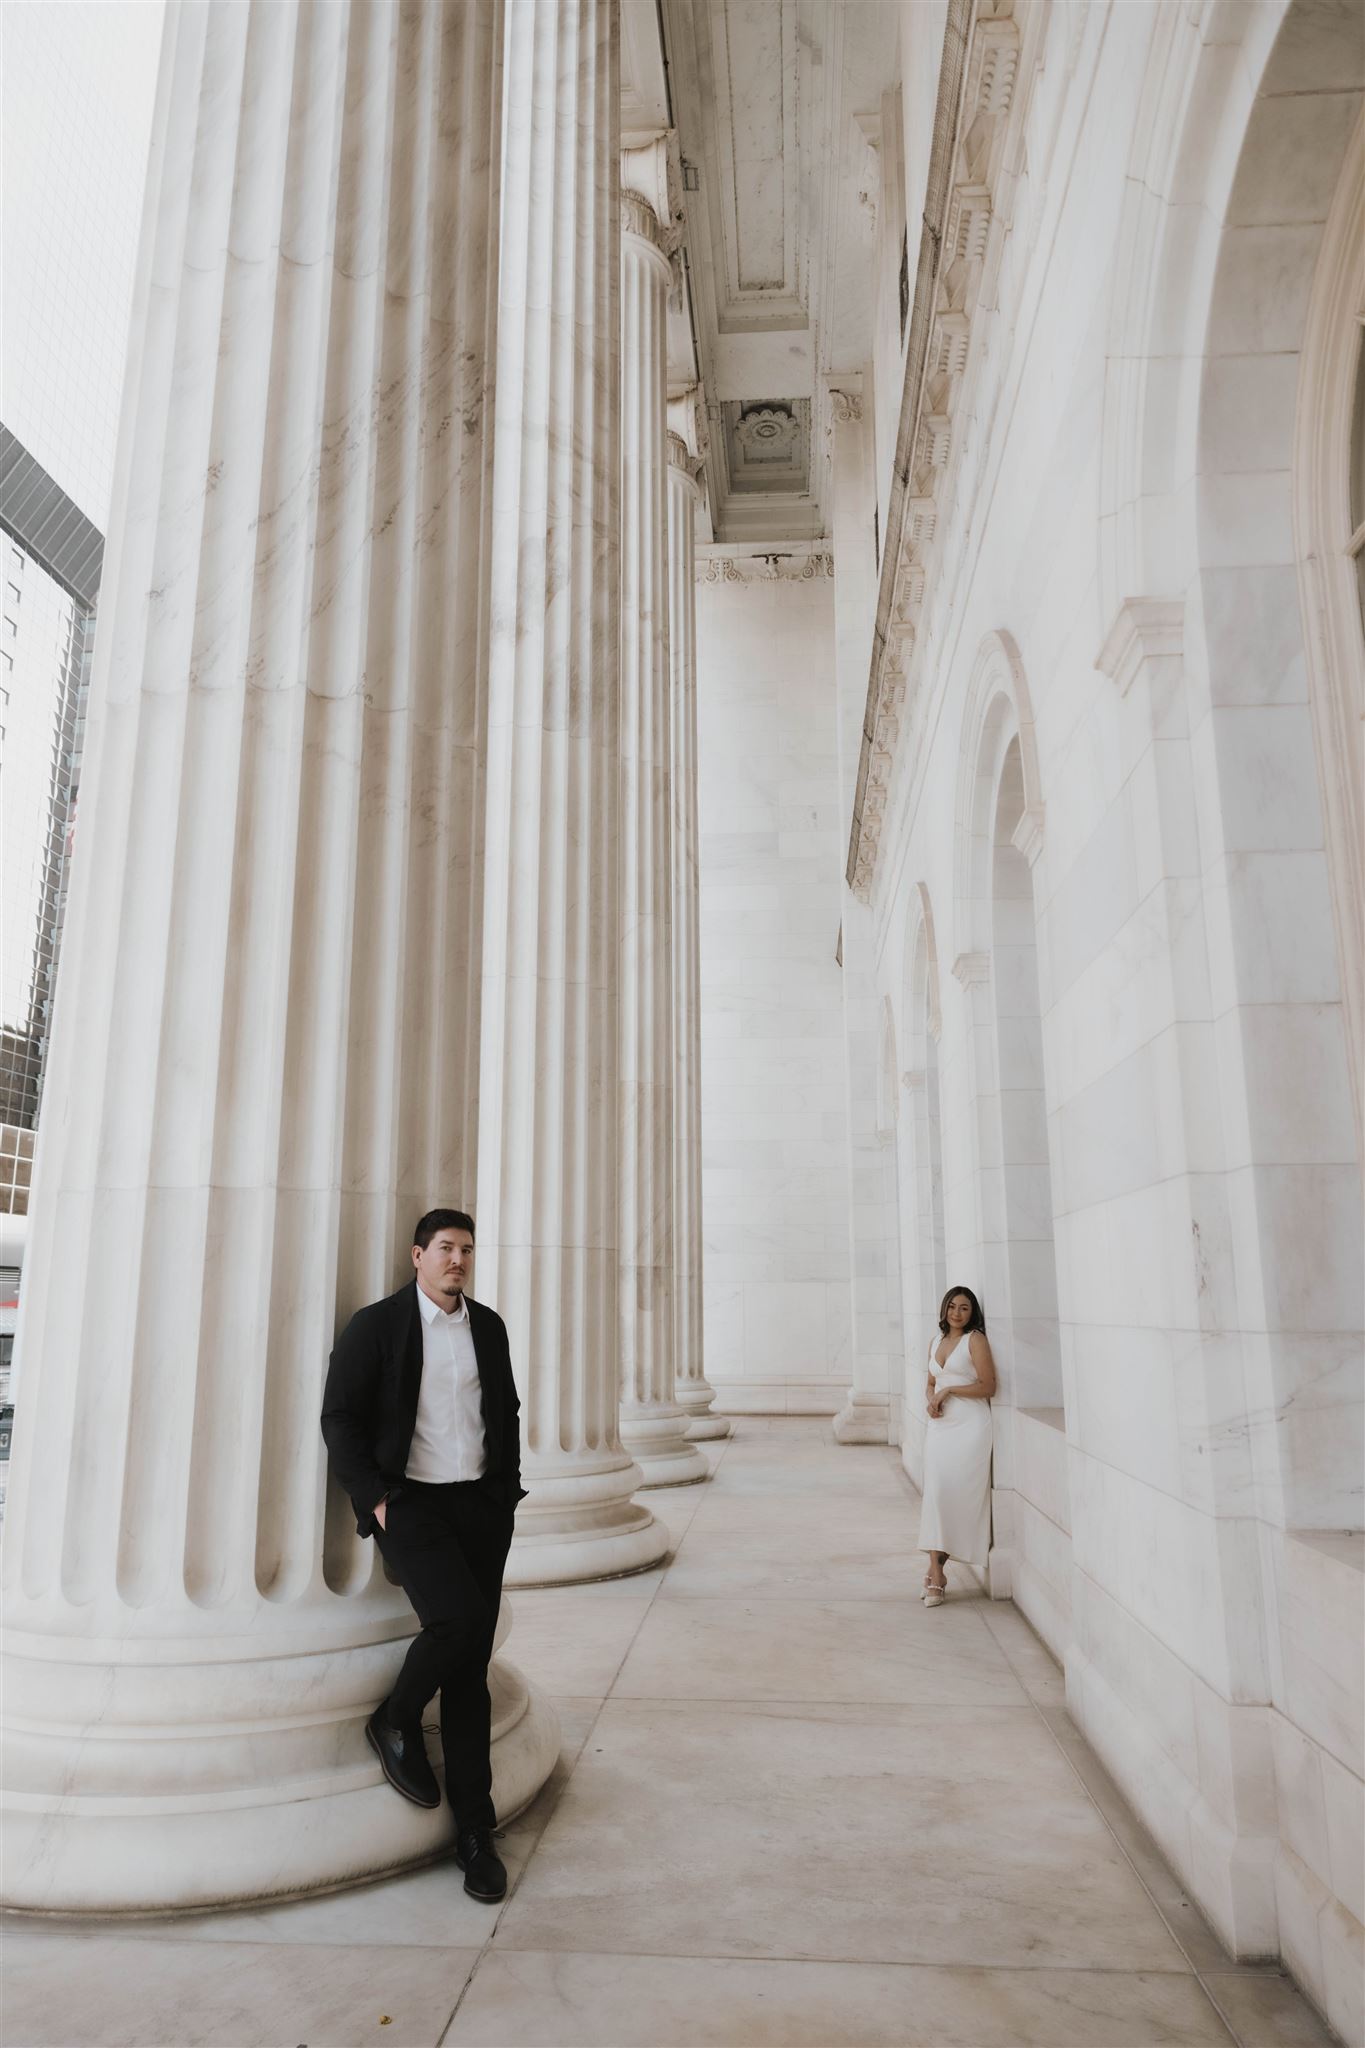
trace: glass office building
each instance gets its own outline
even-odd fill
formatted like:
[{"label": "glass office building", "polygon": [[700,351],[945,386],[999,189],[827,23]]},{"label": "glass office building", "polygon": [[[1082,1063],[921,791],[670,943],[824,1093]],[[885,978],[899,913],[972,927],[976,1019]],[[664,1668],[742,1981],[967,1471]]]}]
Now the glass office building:
[{"label": "glass office building", "polygon": [[84,716],[103,535],[107,530],[163,8],[159,0],[68,0],[62,5],[7,6],[0,10],[0,264],[6,284],[0,299],[0,788],[0,1514],[3,1508],[9,1422],[9,1363],[27,1224],[28,1196],[78,799]]},{"label": "glass office building", "polygon": [[0,951],[0,1213],[25,1214],[76,816],[94,615],[103,551],[100,533],[8,430],[0,426],[0,528],[3,532],[3,588],[0,592],[0,910],[5,940]]},{"label": "glass office building", "polygon": [[[162,16],[157,0],[72,0],[65,6],[6,7],[0,20],[0,172],[6,201],[0,221],[0,250],[6,287],[0,307],[0,825],[0,1219],[25,1213],[75,818],[95,600],[108,517]],[[7,1262],[18,1263],[24,1232],[18,1227],[0,1233],[0,1288]]]}]

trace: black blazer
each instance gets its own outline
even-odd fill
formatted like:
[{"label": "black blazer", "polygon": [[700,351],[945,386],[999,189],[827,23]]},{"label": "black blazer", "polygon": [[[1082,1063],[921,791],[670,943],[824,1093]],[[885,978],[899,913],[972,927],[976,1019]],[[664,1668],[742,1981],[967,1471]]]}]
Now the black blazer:
[{"label": "black blazer", "polygon": [[[374,1506],[402,1489],[415,1425],[423,1364],[422,1326],[415,1279],[393,1295],[359,1310],[337,1338],[329,1363],[320,1422],[331,1467],[355,1507],[359,1534],[371,1535],[375,1529]],[[511,1510],[524,1495],[520,1482],[519,1402],[512,1373],[505,1323],[492,1309],[465,1296],[481,1385],[486,1457],[482,1486]]]}]

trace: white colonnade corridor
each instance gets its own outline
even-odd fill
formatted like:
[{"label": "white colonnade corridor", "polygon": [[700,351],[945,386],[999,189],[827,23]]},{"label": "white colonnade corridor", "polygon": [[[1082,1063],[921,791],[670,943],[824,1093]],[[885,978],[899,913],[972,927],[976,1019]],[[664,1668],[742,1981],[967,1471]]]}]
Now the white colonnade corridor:
[{"label": "white colonnade corridor", "polygon": [[466,1899],[449,1862],[340,1894],[255,1910],[131,1923],[14,1921],[7,1931],[7,2036],[28,2048],[305,2043],[311,2048],[517,2048],[720,2048],[1133,2048],[1325,2043],[1329,2039],[1279,1967],[1232,1964],[1068,1720],[1059,1670],[1009,1602],[989,1602],[953,1567],[953,1599],[940,1611],[920,1605],[916,1500],[892,1449],[836,1447],[825,1418],[741,1418],[731,1441],[706,1445],[713,1483],[658,1499],[673,1536],[667,1563],[643,1575],[517,1596],[516,1652],[530,1679],[558,1699],[565,1746],[541,1796],[505,1833],[510,1897],[497,1912]]}]

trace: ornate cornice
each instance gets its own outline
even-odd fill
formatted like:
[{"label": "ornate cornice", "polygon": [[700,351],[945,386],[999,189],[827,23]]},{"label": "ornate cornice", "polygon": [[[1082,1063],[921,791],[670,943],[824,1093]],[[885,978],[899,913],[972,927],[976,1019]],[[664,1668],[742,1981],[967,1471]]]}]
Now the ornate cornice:
[{"label": "ornate cornice", "polygon": [[814,581],[832,577],[834,573],[833,554],[827,551],[740,554],[721,551],[703,553],[698,550],[695,579],[700,583],[745,585],[781,581]]},{"label": "ornate cornice", "polygon": [[990,976],[990,955],[983,951],[972,951],[957,955],[950,972],[965,990],[988,983]]},{"label": "ornate cornice", "polygon": [[919,682],[918,637],[936,562],[942,510],[961,438],[958,418],[978,310],[993,305],[1029,93],[1018,89],[1022,43],[1013,0],[950,0],[950,10],[968,14],[961,72],[944,65],[929,186],[940,195],[925,219],[916,282],[891,501],[888,516],[864,732],[847,865],[847,881],[863,901],[870,900],[892,777],[902,740],[915,714]]}]

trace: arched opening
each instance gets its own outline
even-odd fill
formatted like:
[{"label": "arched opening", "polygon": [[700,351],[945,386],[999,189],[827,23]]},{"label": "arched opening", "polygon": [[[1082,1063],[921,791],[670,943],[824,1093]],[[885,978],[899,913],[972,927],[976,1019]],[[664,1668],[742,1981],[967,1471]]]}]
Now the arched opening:
[{"label": "arched opening", "polygon": [[958,1140],[973,1165],[974,1215],[961,1235],[949,1225],[955,1249],[950,1280],[979,1286],[1000,1380],[994,1411],[993,1536],[988,1578],[992,1596],[1011,1596],[1057,1654],[1065,1656],[1070,1639],[1071,1587],[1070,1495],[1043,1046],[1043,1010],[1033,874],[1043,852],[1045,814],[1038,769],[1031,698],[1018,650],[1009,634],[995,631],[981,643],[963,718],[958,786],[955,917],[959,948],[952,971],[964,994],[971,1127]]},{"label": "arched opening", "polygon": [[[1341,72],[1344,11],[1292,5],[1260,79],[1229,196],[1212,284],[1197,426],[1198,614],[1208,689],[1191,742],[1212,772],[1201,785],[1200,835],[1213,966],[1210,990],[1234,1241],[1237,1316],[1254,1370],[1253,1397],[1276,1421],[1250,1437],[1258,1482],[1274,1519],[1291,1531],[1360,1526],[1360,1163],[1357,1131],[1362,954],[1361,634],[1356,577],[1352,449],[1362,304],[1360,49],[1354,81]],[[1267,253],[1266,222],[1275,223],[1275,260]]]},{"label": "arched opening", "polygon": [[1310,295],[1299,372],[1293,455],[1294,529],[1307,665],[1308,698],[1316,744],[1326,847],[1358,1145],[1365,1136],[1365,879],[1359,854],[1365,837],[1365,407],[1365,120],[1356,120],[1325,225]]},{"label": "arched opening", "polygon": [[1057,1286],[1032,871],[1015,841],[1026,809],[1018,736],[1006,748],[996,798],[991,857],[991,988],[994,1002],[999,1126],[998,1213],[1003,1229],[1004,1303],[996,1304],[996,1325],[1003,1305],[1007,1310],[1008,1346],[996,1340],[1012,1403],[1017,1408],[1059,1409],[1062,1405]]}]

